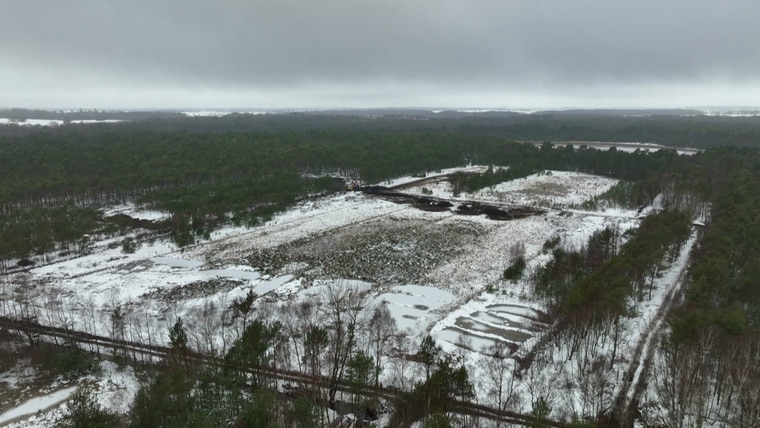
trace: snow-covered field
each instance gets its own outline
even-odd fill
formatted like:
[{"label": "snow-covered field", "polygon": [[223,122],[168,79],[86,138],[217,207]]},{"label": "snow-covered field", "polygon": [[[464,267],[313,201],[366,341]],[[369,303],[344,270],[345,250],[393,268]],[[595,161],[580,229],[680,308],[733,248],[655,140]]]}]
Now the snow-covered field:
[{"label": "snow-covered field", "polygon": [[[129,367],[120,367],[109,361],[101,361],[98,376],[87,376],[72,384],[60,385],[56,383],[45,387],[35,397],[19,402],[15,407],[0,413],[0,426],[5,426],[9,428],[21,428],[50,427],[63,415],[67,407],[66,401],[74,395],[79,388],[88,391],[98,405],[102,408],[121,415],[126,414],[139,388],[139,382],[133,370]],[[10,388],[21,388],[18,384]]]},{"label": "snow-covered field", "polygon": [[103,216],[108,217],[120,214],[127,215],[134,219],[141,220],[160,221],[171,217],[170,213],[154,210],[144,209],[135,205],[134,203],[124,203],[124,204],[112,206],[109,209],[103,210]]},{"label": "snow-covered field", "polygon": [[[16,121],[6,118],[0,118],[0,125],[14,124],[22,126],[58,126],[67,123],[63,120],[57,119],[27,119],[23,121]],[[76,124],[112,123],[122,122],[122,120],[112,119],[99,120],[89,119],[91,120],[84,119],[82,120],[70,120],[69,123]]]},{"label": "snow-covered field", "polygon": [[663,149],[667,150],[674,149],[680,155],[692,155],[703,150],[687,147],[671,147],[653,143],[625,142],[605,142],[583,141],[570,141],[558,143],[558,145],[571,145],[576,149],[582,146],[598,150],[608,150],[614,147],[616,150],[631,153],[638,151],[648,153],[653,153]]},{"label": "snow-covered field", "polygon": [[[124,253],[122,249],[96,245],[92,254],[52,263],[2,280],[2,314],[36,313],[40,321],[105,336],[113,335],[112,314],[123,313],[129,339],[164,344],[168,341],[167,328],[182,316],[193,346],[202,352],[219,351],[239,333],[235,328],[201,332],[210,313],[217,317],[235,300],[253,291],[276,313],[279,303],[309,300],[319,288],[337,281],[358,281],[372,291],[371,304],[385,303],[399,327],[414,340],[429,332],[447,352],[463,353],[476,379],[483,375],[479,363],[482,349],[501,342],[520,355],[526,354],[551,324],[544,303],[534,295],[526,277],[550,259],[542,249],[544,242],[558,236],[565,248],[580,248],[594,232],[609,226],[624,231],[637,226],[637,211],[616,209],[588,212],[573,208],[613,187],[615,180],[585,174],[550,171],[455,197],[446,182],[424,184],[425,192],[441,198],[549,207],[548,213],[510,221],[491,220],[482,216],[462,216],[449,211],[430,212],[355,192],[308,200],[257,228],[228,228],[212,233],[211,239],[181,250],[168,241],[142,242],[134,253]],[[624,326],[631,342],[656,311],[659,294],[652,302],[654,310],[643,304],[638,309],[646,316]],[[516,282],[504,281],[502,274],[520,252],[527,261],[526,275]],[[131,204],[108,209],[108,215],[122,213],[145,219],[164,219],[164,213],[141,210]],[[547,378],[566,371],[559,357],[530,379]],[[527,380],[516,387],[524,397],[515,409],[530,412],[532,394]],[[113,386],[120,393],[119,403],[128,403],[135,386]],[[393,186],[415,180],[411,176],[392,181]],[[422,187],[403,190],[414,195],[422,192]],[[482,172],[485,167],[469,167]]]},{"label": "snow-covered field", "polygon": [[[446,180],[427,184],[414,189],[410,189],[410,193],[423,194],[423,188],[431,196],[450,199],[471,200],[528,206],[536,206],[562,208],[581,205],[592,197],[603,193],[611,188],[618,180],[583,173],[560,171],[546,171],[546,172],[506,182],[472,193],[463,193],[456,197],[452,197],[452,187]],[[470,168],[468,172],[484,172],[484,168]],[[395,181],[391,185],[403,184]]]}]

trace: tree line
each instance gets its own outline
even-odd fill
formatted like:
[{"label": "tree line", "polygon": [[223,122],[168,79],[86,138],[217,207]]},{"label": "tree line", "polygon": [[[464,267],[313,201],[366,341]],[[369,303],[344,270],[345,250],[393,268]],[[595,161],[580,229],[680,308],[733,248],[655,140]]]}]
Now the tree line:
[{"label": "tree line", "polygon": [[[103,131],[126,132],[136,129],[175,132],[180,130],[203,133],[229,133],[340,130],[346,132],[367,131],[373,133],[446,133],[471,136],[490,136],[514,140],[541,141],[591,141],[656,143],[673,147],[757,146],[760,141],[760,117],[707,116],[698,111],[682,110],[598,111],[546,111],[528,115],[511,112],[492,112],[476,113],[444,112],[436,114],[420,110],[394,110],[260,114],[231,113],[223,117],[190,117],[174,112],[72,112],[62,113],[13,109],[0,112],[0,116],[21,120],[27,118],[70,120],[79,119],[121,119],[131,121],[126,123],[89,125],[68,124],[58,127],[82,133],[98,133]],[[49,131],[42,127],[8,125],[0,127],[0,136],[23,135]]]}]

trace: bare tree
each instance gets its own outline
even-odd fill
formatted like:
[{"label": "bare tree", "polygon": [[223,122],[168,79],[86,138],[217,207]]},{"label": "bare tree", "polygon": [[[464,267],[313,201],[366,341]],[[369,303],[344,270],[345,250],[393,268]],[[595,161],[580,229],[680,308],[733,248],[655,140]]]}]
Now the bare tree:
[{"label": "bare tree", "polygon": [[456,347],[453,353],[452,357],[454,360],[455,365],[466,365],[466,358],[469,353],[469,351],[474,349],[472,337],[467,334],[461,333],[457,337],[457,339],[455,343]]},{"label": "bare tree", "polygon": [[299,365],[299,370],[305,373],[308,368],[307,365],[308,358],[306,354],[306,347],[307,333],[316,327],[320,326],[318,309],[322,302],[317,298],[303,301],[297,304],[289,303],[283,308],[283,330],[287,335],[291,342],[291,348],[296,360]]},{"label": "bare tree", "polygon": [[[488,395],[487,400],[496,408],[502,412],[508,410],[517,408],[519,405],[519,396],[516,392],[516,382],[514,376],[513,360],[509,359],[510,349],[502,342],[496,342],[496,343],[482,350],[482,368],[485,374],[481,380],[483,386]],[[497,428],[504,426],[501,420],[497,418],[496,425]]]},{"label": "bare tree", "polygon": [[[117,341],[121,341],[125,340],[125,317],[126,315],[119,303],[111,309],[110,314],[110,335],[112,340]],[[122,349],[122,355],[126,360],[127,356],[126,353],[126,349]]]},{"label": "bare tree", "polygon": [[413,385],[412,374],[415,367],[408,357],[410,352],[411,346],[410,340],[406,334],[401,333],[396,335],[392,339],[392,348],[390,352],[389,364],[390,374],[390,383],[393,387],[403,391],[409,391]]},{"label": "bare tree", "polygon": [[706,419],[711,412],[715,366],[712,354],[717,342],[717,332],[713,329],[707,329],[700,334],[699,339],[696,343],[677,343],[669,340],[665,340],[656,354],[653,366],[653,376],[655,384],[655,390],[660,399],[661,406],[664,413],[660,422],[674,428],[689,427],[700,427],[704,425]]},{"label": "bare tree", "polygon": [[585,364],[583,369],[578,370],[574,373],[575,377],[575,382],[578,386],[582,417],[595,418],[603,414],[608,414],[613,405],[614,399],[614,383],[613,374],[608,368],[607,359],[603,356],[598,356]]},{"label": "bare tree", "polygon": [[731,397],[723,403],[727,410],[726,414],[730,416],[727,421],[731,426],[745,428],[755,426],[760,419],[760,368],[758,364],[760,360],[760,339],[753,339],[745,340],[732,346],[727,354],[729,373],[729,381],[732,392]]},{"label": "bare tree", "polygon": [[[83,332],[94,335],[98,335],[97,328],[96,315],[97,311],[95,301],[92,295],[88,295],[80,306],[81,320]],[[89,347],[94,350],[100,356],[100,345],[94,344]]]},{"label": "bare tree", "polygon": [[[312,380],[310,387],[311,399],[316,402],[321,402],[325,398],[319,385],[319,381],[322,374],[322,367],[327,347],[329,343],[329,334],[322,326],[314,326],[305,332],[304,347],[304,358],[309,369]],[[320,412],[323,426],[327,415],[323,412]]]},{"label": "bare tree", "polygon": [[361,319],[360,315],[366,306],[368,292],[355,285],[350,285],[342,283],[336,283],[326,288],[323,297],[322,313],[325,319],[327,331],[329,332],[329,399],[330,403],[334,402],[338,387],[344,376],[346,365],[356,346],[357,336],[362,327],[360,323]]},{"label": "bare tree", "polygon": [[195,347],[199,352],[213,356],[219,356],[220,354],[216,346],[216,339],[223,328],[220,324],[221,319],[219,307],[215,302],[208,300],[204,302],[199,314],[194,315],[192,324],[189,323],[188,328],[195,342]]},{"label": "bare tree", "polygon": [[557,394],[560,389],[560,383],[564,375],[562,363],[555,363],[552,359],[551,354],[544,349],[538,351],[530,364],[525,368],[521,368],[520,372],[532,404],[533,403],[544,402],[549,405],[554,402]]},{"label": "bare tree", "polygon": [[382,357],[386,355],[391,344],[390,340],[396,333],[397,328],[395,319],[392,316],[386,304],[380,303],[375,308],[369,322],[370,341],[372,345],[372,350],[374,354],[375,367],[374,372],[374,380],[375,386],[379,386],[379,377],[382,370]]}]

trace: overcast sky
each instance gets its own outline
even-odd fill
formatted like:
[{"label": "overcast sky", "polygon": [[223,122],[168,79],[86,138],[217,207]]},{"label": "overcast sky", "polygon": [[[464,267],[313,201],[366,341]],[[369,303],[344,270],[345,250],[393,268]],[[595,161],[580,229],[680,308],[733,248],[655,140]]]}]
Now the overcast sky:
[{"label": "overcast sky", "polygon": [[343,0],[5,0],[0,12],[0,107],[69,108],[221,108],[446,107],[523,108],[616,107],[760,106],[760,0]]}]

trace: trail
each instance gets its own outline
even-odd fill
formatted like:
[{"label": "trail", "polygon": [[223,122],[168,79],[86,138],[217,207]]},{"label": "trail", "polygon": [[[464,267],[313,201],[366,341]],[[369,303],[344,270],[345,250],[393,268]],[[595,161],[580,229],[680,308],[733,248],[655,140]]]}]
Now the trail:
[{"label": "trail", "polygon": [[688,260],[697,240],[697,233],[693,232],[688,241],[684,244],[678,257],[672,264],[681,267],[677,277],[671,284],[655,315],[649,322],[638,341],[629,366],[625,373],[622,385],[614,402],[615,417],[620,426],[632,426],[639,398],[646,384],[649,369],[652,358],[657,348],[657,340],[660,336],[665,318],[670,311],[677,296],[681,291],[684,279],[688,270]]}]

